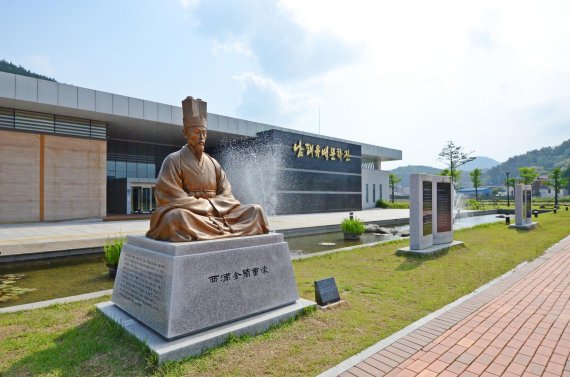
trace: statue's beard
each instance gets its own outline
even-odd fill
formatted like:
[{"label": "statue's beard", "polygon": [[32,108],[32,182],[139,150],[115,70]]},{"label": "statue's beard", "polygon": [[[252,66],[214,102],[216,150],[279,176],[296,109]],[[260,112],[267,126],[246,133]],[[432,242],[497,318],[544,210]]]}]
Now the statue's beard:
[{"label": "statue's beard", "polygon": [[194,146],[193,149],[198,159],[201,159],[202,155],[204,152],[204,144],[198,144]]}]

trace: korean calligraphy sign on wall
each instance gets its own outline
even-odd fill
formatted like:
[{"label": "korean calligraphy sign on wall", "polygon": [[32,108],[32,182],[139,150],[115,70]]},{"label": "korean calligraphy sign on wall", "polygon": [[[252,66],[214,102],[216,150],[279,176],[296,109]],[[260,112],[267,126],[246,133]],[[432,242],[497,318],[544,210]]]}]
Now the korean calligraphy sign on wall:
[{"label": "korean calligraphy sign on wall", "polygon": [[330,161],[350,161],[350,151],[347,149],[338,148],[329,146],[322,146],[318,144],[304,143],[300,139],[298,142],[294,143],[292,149],[295,154],[297,158],[307,157],[312,158],[322,159]]}]

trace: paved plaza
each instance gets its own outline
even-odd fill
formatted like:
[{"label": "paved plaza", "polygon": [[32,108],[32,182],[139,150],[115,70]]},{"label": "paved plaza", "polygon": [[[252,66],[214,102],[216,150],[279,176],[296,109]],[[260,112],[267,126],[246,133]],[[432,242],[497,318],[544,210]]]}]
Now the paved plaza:
[{"label": "paved plaza", "polygon": [[570,377],[570,236],[548,250],[544,255],[506,275],[468,299],[421,325],[409,333],[390,342],[380,342],[377,346],[373,346],[366,357],[355,357],[326,372],[322,376],[339,375],[343,377],[397,376],[446,377],[502,376],[509,377],[519,376]]}]

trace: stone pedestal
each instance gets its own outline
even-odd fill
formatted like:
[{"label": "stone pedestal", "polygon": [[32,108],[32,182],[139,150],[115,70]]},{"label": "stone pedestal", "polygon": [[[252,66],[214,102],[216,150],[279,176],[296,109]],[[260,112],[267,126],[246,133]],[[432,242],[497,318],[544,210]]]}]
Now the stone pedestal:
[{"label": "stone pedestal", "polygon": [[179,360],[186,357],[199,355],[212,348],[222,345],[231,336],[255,335],[261,333],[302,313],[307,308],[316,307],[314,302],[299,298],[295,303],[255,315],[207,330],[169,340],[163,337],[131,316],[109,301],[97,304],[97,308],[105,315],[120,325],[127,331],[148,346],[156,355],[159,363],[171,360]]},{"label": "stone pedestal", "polygon": [[294,304],[299,298],[293,273],[290,255],[287,243],[283,241],[283,234],[273,234],[208,241],[177,243],[157,241],[141,236],[137,237],[129,236],[122,251],[113,292],[112,303],[166,339],[171,339],[196,333],[281,307]]}]

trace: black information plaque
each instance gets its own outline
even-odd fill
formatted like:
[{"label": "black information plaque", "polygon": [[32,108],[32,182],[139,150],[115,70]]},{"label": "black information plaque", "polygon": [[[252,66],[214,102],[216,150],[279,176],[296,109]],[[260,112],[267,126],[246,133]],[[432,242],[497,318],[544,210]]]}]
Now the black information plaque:
[{"label": "black information plaque", "polygon": [[432,181],[423,181],[422,186],[422,198],[423,206],[422,204],[423,232],[423,236],[432,235]]},{"label": "black information plaque", "polygon": [[318,305],[323,306],[336,302],[340,301],[340,298],[339,294],[334,277],[324,279],[314,282],[315,289],[315,293],[316,301]]},{"label": "black information plaque", "polygon": [[452,217],[451,210],[452,212],[451,201],[451,183],[441,182],[437,182],[437,232],[447,232],[451,231],[452,221]]},{"label": "black information plaque", "polygon": [[532,214],[532,194],[531,190],[525,190],[524,194],[526,194],[526,204],[525,202],[526,208],[526,218],[531,218]]}]

